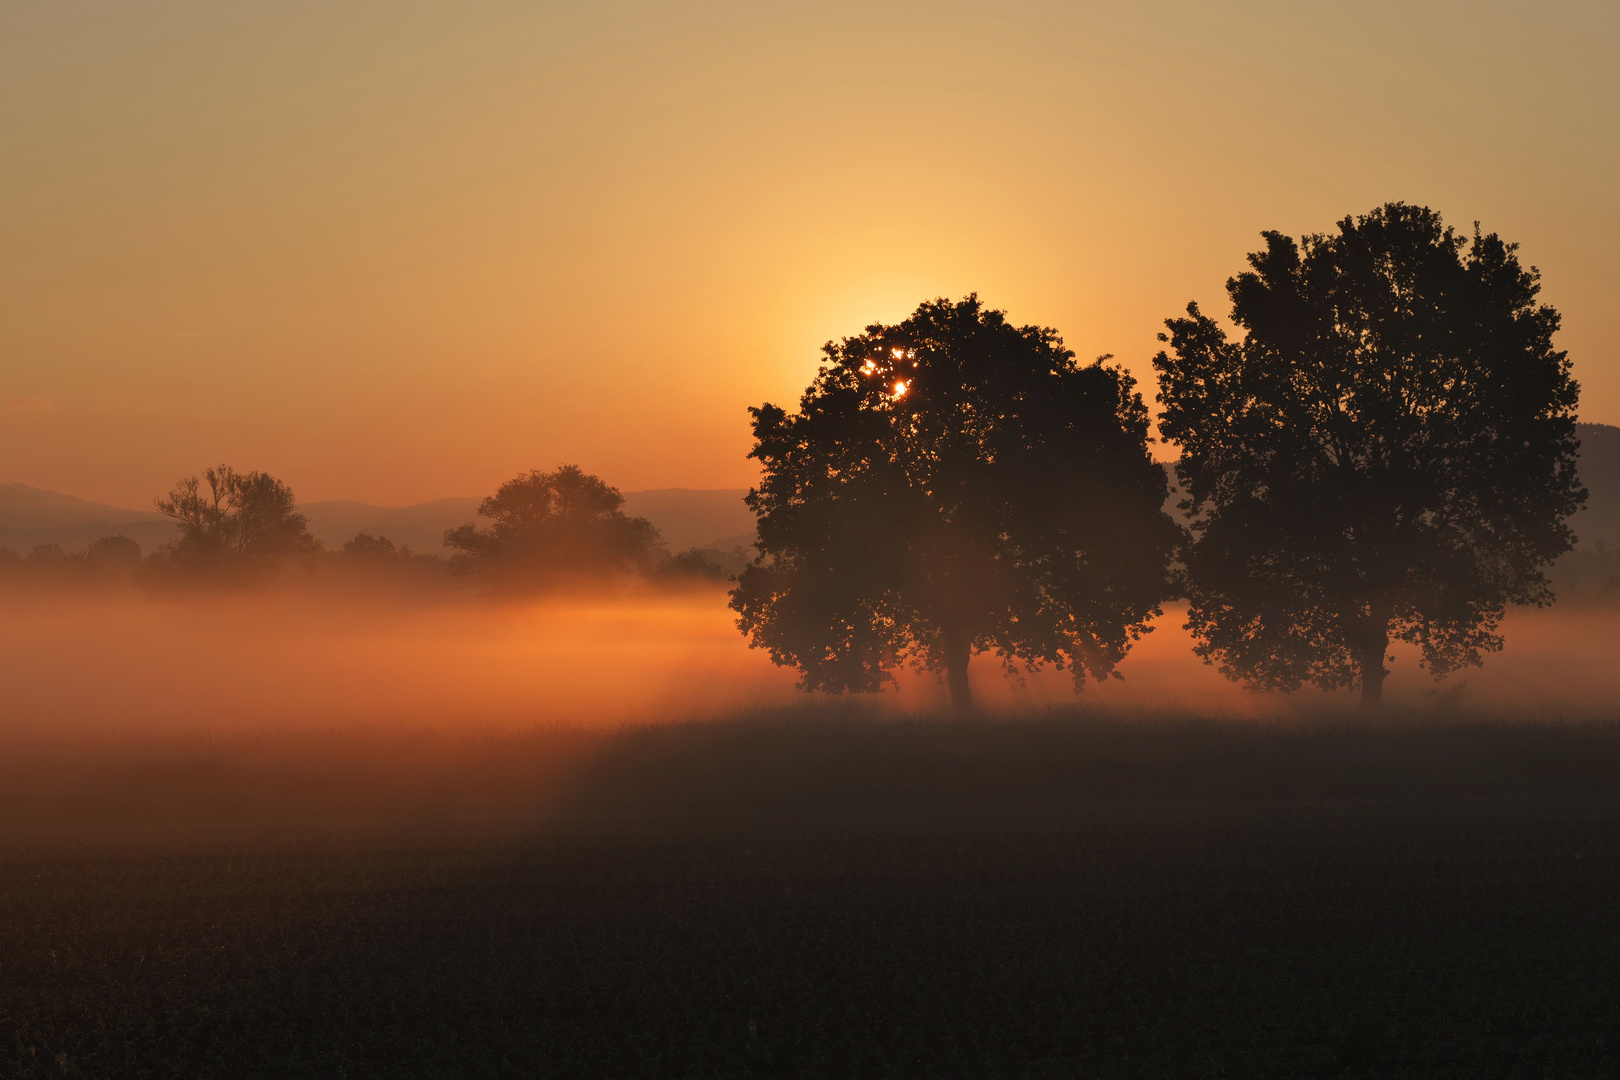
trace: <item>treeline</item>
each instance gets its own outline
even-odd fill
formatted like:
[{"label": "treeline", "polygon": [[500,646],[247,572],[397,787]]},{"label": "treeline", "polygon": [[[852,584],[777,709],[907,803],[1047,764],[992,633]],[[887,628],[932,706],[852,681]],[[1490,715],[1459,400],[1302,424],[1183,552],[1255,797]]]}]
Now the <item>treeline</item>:
[{"label": "treeline", "polygon": [[653,523],[624,515],[619,491],[571,464],[550,472],[536,470],[507,482],[478,508],[487,525],[468,523],[446,532],[447,556],[417,552],[385,536],[357,533],[336,550],[328,550],[311,533],[290,486],[269,474],[221,465],[181,480],[153,505],[176,523],[176,538],[146,554],[134,539],[120,535],[102,537],[78,552],[45,542],[22,554],[0,546],[0,581],[40,584],[235,584],[318,573],[341,573],[396,582],[440,580],[475,585],[495,594],[519,595],[629,581],[677,585],[727,582],[741,570],[750,556],[744,549],[695,548],[671,554]]},{"label": "treeline", "polygon": [[[1053,328],[1015,324],[977,298],[926,301],[907,319],[831,343],[796,412],[768,402],[750,410],[761,481],[747,496],[759,530],[754,552],[669,554],[651,522],[625,515],[619,491],[573,466],[515,477],[482,502],[476,522],[446,532],[446,560],[414,555],[383,537],[355,536],[336,557],[351,566],[432,568],[500,593],[536,592],[627,580],[736,580],[728,599],[749,642],[800,673],[802,688],[836,693],[878,691],[904,665],[939,673],[957,705],[970,704],[969,661],[989,652],[1010,675],[1050,664],[1073,672],[1076,686],[1110,677],[1172,599],[1184,601],[1195,654],[1255,691],[1359,689],[1364,705],[1378,705],[1394,643],[1409,644],[1436,679],[1477,664],[1505,643],[1499,627],[1509,606],[1552,604],[1557,564],[1581,592],[1620,590],[1620,568],[1606,547],[1575,553],[1570,518],[1588,499],[1576,471],[1578,390],[1568,356],[1552,343],[1561,317],[1539,299],[1539,272],[1496,234],[1460,235],[1430,209],[1393,202],[1299,240],[1274,231],[1228,283],[1229,323],[1210,318],[1195,302],[1163,325],[1155,417],[1131,375],[1108,356],[1082,365]],[[177,579],[239,578],[324,557],[286,485],[267,475],[220,468],[184,480],[156,507],[177,522],[178,537],[139,564]],[[108,537],[77,558],[87,573],[137,565],[129,541]],[[1151,450],[1153,426],[1178,449],[1179,517],[1166,511],[1172,488]]]}]

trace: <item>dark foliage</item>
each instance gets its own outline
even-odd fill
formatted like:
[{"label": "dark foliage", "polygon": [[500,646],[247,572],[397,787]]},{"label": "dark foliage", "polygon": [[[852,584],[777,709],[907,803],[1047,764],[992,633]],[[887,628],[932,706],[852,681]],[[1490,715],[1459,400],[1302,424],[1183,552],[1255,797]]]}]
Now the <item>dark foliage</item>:
[{"label": "dark foliage", "polygon": [[1390,638],[1420,645],[1424,664],[1439,678],[1501,647],[1498,623],[1507,604],[1545,604],[1553,598],[1542,569],[1573,543],[1566,520],[1586,498],[1575,475],[1577,390],[1567,356],[1551,344],[1560,316],[1537,301],[1538,278],[1496,234],[1459,237],[1428,209],[1392,203],[1300,243],[1275,231],[1227,287],[1243,340],[1235,342],[1194,304],[1185,318],[1168,320],[1170,350],[1158,354],[1164,436],[1184,450],[1178,471],[1198,519],[1186,561],[1191,628],[1200,655],[1254,688],[1292,690],[1307,681],[1328,689],[1361,684],[1364,704],[1378,703]]},{"label": "dark foliage", "polygon": [[574,582],[597,581],[651,569],[663,544],[656,528],[644,518],[631,518],[622,513],[623,498],[617,489],[572,465],[563,465],[551,473],[536,470],[507,482],[479,506],[479,515],[492,519],[492,527],[480,531],[472,522],[445,532],[445,545],[461,553],[463,567],[503,589],[537,589]]},{"label": "dark foliage", "polygon": [[280,558],[310,554],[321,549],[318,541],[309,533],[306,518],[295,510],[295,495],[285,483],[263,472],[239,473],[227,465],[207,469],[201,478],[194,476],[181,479],[167,497],[156,500],[157,510],[176,521],[181,536],[163,549],[164,562],[177,568],[205,571],[242,571],[262,568]]},{"label": "dark foliage", "polygon": [[721,582],[730,580],[734,575],[715,558],[713,553],[706,549],[692,548],[674,555],[658,566],[657,575],[661,578],[672,581],[698,581]]},{"label": "dark foliage", "polygon": [[83,557],[86,566],[94,571],[109,573],[130,573],[139,568],[142,558],[141,548],[137,541],[122,535],[99,537],[84,550]]},{"label": "dark foliage", "polygon": [[50,542],[34,544],[25,557],[0,546],[0,580],[8,584],[57,586],[127,583],[140,573],[143,563],[140,545],[129,537],[118,535],[98,538],[81,551],[68,551],[60,543]]},{"label": "dark foliage", "polygon": [[42,570],[67,570],[73,566],[74,557],[59,544],[54,542],[35,544],[29,551],[26,557],[26,562],[31,569]]},{"label": "dark foliage", "polygon": [[753,553],[747,546],[727,546],[694,547],[678,553],[660,563],[653,577],[668,585],[709,585],[733,582],[753,559]]},{"label": "dark foliage", "polygon": [[375,536],[364,532],[358,533],[344,544],[340,553],[347,558],[372,562],[388,562],[411,558],[413,554],[408,546],[396,546],[392,540],[385,536]]},{"label": "dark foliage", "polygon": [[1583,544],[1560,558],[1551,571],[1552,581],[1565,601],[1572,597],[1590,601],[1620,602],[1620,551],[1601,539],[1592,544]]},{"label": "dark foliage", "polygon": [[[143,559],[139,544],[126,536],[101,537],[80,551],[70,551],[55,543],[36,544],[26,556],[0,546],[0,588],[85,590],[124,589],[133,585],[156,592],[182,585],[188,591],[200,585],[221,585],[234,588],[245,582],[291,586],[301,582],[323,590],[352,587],[351,594],[379,599],[386,596],[427,598],[421,587],[428,586],[435,591],[453,584],[449,561],[436,556],[419,554],[386,538],[359,534],[337,551],[303,551],[295,562],[300,574],[289,576],[263,574],[276,560],[265,558],[256,564],[226,555],[212,561],[188,558],[163,548]],[[251,569],[254,575],[245,579],[242,573]]]},{"label": "dark foliage", "polygon": [[968,703],[967,666],[973,652],[994,651],[1009,670],[1046,663],[1073,667],[1076,683],[1109,675],[1158,610],[1178,529],[1162,511],[1167,480],[1148,452],[1148,413],[1128,373],[1102,361],[1078,366],[1053,329],[1013,325],[971,298],[925,303],[901,325],[871,325],[862,335],[824,346],[827,361],[793,415],[770,403],[750,410],[763,479],[747,500],[758,516],[760,559],[743,572],[731,598],[741,629],[779,664],[798,666],[805,690],[875,691],[907,660],[946,675],[954,702]]}]

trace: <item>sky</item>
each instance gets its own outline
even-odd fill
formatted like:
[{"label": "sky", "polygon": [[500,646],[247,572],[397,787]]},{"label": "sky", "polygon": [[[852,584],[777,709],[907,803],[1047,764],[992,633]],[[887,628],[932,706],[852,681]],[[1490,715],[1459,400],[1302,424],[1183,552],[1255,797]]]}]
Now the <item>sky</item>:
[{"label": "sky", "polygon": [[1018,322],[1054,326],[1082,359],[1111,352],[1153,390],[1150,362],[1162,322],[1193,300],[1224,312],[1224,283],[1269,228],[1299,236],[1394,199],[1433,206],[1460,229],[1498,231],[1544,272],[1544,299],[1560,309],[1588,420],[1620,424],[1619,290],[1620,6],[1611,2],[1473,3],[898,3],[408,2],[91,2],[0,5],[0,479],[142,508],[180,477],[220,461],[281,476],[306,501],[347,498],[392,505],[487,492],[516,473],[573,461],[623,489],[743,486],[753,481],[747,406],[794,402],[816,371],[821,342],[904,316],[922,299],[975,292]]}]

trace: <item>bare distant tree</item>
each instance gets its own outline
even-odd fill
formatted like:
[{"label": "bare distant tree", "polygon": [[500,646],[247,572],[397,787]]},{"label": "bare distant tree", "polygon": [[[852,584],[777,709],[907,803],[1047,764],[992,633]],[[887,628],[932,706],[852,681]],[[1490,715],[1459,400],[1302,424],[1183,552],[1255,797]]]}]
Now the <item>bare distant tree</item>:
[{"label": "bare distant tree", "polygon": [[296,500],[291,488],[281,481],[263,472],[238,473],[226,464],[206,470],[202,477],[192,476],[181,479],[167,497],[156,500],[156,510],[175,520],[182,535],[165,549],[168,556],[178,563],[202,567],[249,567],[279,556],[305,554],[319,550],[319,542],[308,532],[307,519],[295,509]]}]

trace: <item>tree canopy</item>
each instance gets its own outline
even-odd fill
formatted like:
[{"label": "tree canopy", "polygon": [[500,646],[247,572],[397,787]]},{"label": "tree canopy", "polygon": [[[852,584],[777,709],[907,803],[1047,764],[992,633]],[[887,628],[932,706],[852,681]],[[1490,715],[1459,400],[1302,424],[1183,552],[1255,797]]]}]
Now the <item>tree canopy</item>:
[{"label": "tree canopy", "polygon": [[974,652],[993,651],[1010,671],[1049,663],[1073,669],[1077,689],[1086,676],[1105,679],[1158,613],[1179,528],[1162,512],[1168,481],[1148,451],[1149,414],[1129,374],[1105,360],[1081,366],[1051,328],[1017,326],[973,297],[924,303],[906,320],[823,346],[826,360],[793,415],[769,402],[750,410],[763,478],[747,499],[758,518],[758,557],[740,576],[730,602],[753,646],[767,648],[776,663],[799,667],[803,689],[839,692],[878,690],[904,661],[945,675],[955,704],[969,703],[968,662]]},{"label": "tree canopy", "polygon": [[139,542],[121,534],[99,537],[86,547],[83,558],[87,567],[104,572],[131,572],[140,566],[142,555]]},{"label": "tree canopy", "polygon": [[1573,543],[1566,520],[1586,498],[1575,473],[1577,390],[1566,354],[1553,347],[1558,312],[1537,302],[1540,275],[1495,234],[1459,236],[1430,209],[1392,203],[1299,242],[1276,231],[1227,285],[1238,342],[1191,303],[1184,318],[1167,320],[1169,349],[1157,355],[1163,435],[1184,451],[1177,470],[1196,518],[1186,560],[1190,628],[1201,656],[1256,689],[1361,687],[1364,705],[1379,703],[1391,638],[1420,646],[1423,663],[1438,679],[1502,646],[1498,626],[1507,604],[1543,604],[1553,599],[1543,568]]},{"label": "tree canopy", "polygon": [[622,513],[623,497],[614,487],[572,465],[563,465],[551,472],[535,470],[506,482],[480,505],[478,514],[493,521],[487,530],[468,523],[445,532],[445,544],[461,553],[464,566],[502,588],[536,589],[645,571],[654,565],[663,543],[657,530],[646,518],[631,518]]},{"label": "tree canopy", "polygon": [[166,548],[166,555],[176,563],[206,569],[243,569],[258,566],[275,557],[317,552],[320,543],[308,532],[306,517],[296,511],[294,492],[283,482],[263,472],[239,473],[226,464],[206,470],[201,478],[194,475],[181,479],[167,497],[156,499],[156,509],[177,522],[181,536]]}]

